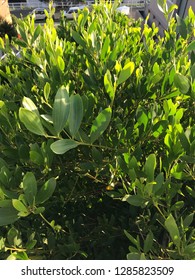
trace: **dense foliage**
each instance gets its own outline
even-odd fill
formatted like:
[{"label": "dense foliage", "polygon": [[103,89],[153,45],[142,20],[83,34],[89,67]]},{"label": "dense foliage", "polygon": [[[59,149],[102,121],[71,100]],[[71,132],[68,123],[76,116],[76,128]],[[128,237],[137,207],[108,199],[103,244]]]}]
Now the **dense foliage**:
[{"label": "dense foliage", "polygon": [[[158,29],[154,24],[150,28],[146,22],[136,21],[116,12],[116,4],[105,3],[94,5],[93,10],[84,9],[72,23],[63,18],[56,31],[52,17],[52,11],[43,27],[35,25],[34,18],[29,17],[18,21],[18,29],[21,39],[15,39],[10,43],[8,37],[0,40],[0,49],[8,55],[0,64],[0,259],[19,259],[191,259],[195,259],[195,227],[194,215],[195,193],[195,109],[195,58],[194,54],[195,46],[194,35],[195,15],[190,8],[187,19],[171,18],[170,14],[175,6],[168,10],[164,7],[165,17],[169,18],[168,29],[162,38],[158,36]],[[20,55],[16,57],[15,52],[20,51]]]}]

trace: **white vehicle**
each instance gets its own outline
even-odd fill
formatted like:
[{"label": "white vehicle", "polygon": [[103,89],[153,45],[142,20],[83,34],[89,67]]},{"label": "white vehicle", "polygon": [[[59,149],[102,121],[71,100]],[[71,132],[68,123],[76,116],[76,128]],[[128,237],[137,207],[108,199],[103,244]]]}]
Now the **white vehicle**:
[{"label": "white vehicle", "polygon": [[37,8],[33,10],[32,13],[33,14],[35,15],[35,20],[45,20],[46,18],[45,12],[45,8]]},{"label": "white vehicle", "polygon": [[130,13],[130,8],[127,6],[120,6],[122,7],[118,7],[116,10],[116,11],[121,13],[125,15],[129,15]]},{"label": "white vehicle", "polygon": [[88,6],[78,6],[76,7],[70,7],[68,11],[66,11],[68,12],[64,11],[64,16],[68,19],[73,19],[75,14],[76,17],[78,15],[78,11],[83,9]]}]

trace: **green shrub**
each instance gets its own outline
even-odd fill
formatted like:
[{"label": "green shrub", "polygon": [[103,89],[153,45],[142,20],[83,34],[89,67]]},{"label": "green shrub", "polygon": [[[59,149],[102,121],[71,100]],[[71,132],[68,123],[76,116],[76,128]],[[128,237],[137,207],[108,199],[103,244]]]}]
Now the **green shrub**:
[{"label": "green shrub", "polygon": [[8,41],[0,41],[0,48],[7,52],[7,57],[0,65],[0,137],[0,214],[1,258],[29,259],[122,259],[126,258],[131,259],[194,259],[195,242],[194,221],[195,133],[194,116],[195,81],[193,28],[195,20],[195,16],[191,8],[186,20],[170,18],[167,30],[162,38],[158,36],[158,29],[154,24],[150,28],[146,20],[141,29],[141,21],[136,21],[116,12],[117,3],[95,4],[92,11],[85,8],[71,24],[62,19],[60,27],[56,30],[52,17],[52,10],[43,28],[39,25],[35,27],[34,19],[29,17],[18,23],[18,29],[21,39],[14,39],[14,46],[21,56],[15,57]]}]

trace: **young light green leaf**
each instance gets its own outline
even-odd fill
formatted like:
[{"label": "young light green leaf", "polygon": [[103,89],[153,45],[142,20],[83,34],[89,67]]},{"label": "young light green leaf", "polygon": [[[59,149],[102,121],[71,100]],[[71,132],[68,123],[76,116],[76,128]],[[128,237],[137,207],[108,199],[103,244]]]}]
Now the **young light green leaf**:
[{"label": "young light green leaf", "polygon": [[177,247],[178,249],[180,246],[180,236],[178,227],[174,218],[171,213],[167,218],[165,222],[165,226],[170,235],[173,242]]},{"label": "young light green leaf", "polygon": [[71,139],[65,139],[61,140],[58,140],[55,142],[51,144],[51,147],[50,145],[52,151],[56,154],[63,154],[72,149],[77,147],[79,144],[79,143]]},{"label": "young light green leaf", "polygon": [[35,197],[37,193],[37,184],[36,179],[33,173],[31,172],[27,172],[24,177],[23,180],[22,184],[26,201],[27,201],[30,206],[34,205],[35,199]]},{"label": "young light green leaf", "polygon": [[190,85],[188,78],[183,75],[179,73],[176,73],[174,77],[174,81],[175,85],[181,92],[181,93],[185,94],[189,91]]},{"label": "young light green leaf", "polygon": [[36,198],[36,204],[40,204],[43,203],[49,199],[52,195],[56,187],[56,179],[54,178],[50,178],[41,188],[38,192]]},{"label": "young light green leaf", "polygon": [[58,65],[59,67],[62,72],[64,71],[65,67],[65,63],[62,57],[60,56],[59,55],[57,59]]},{"label": "young light green leaf", "polygon": [[149,182],[153,182],[154,180],[154,173],[156,166],[156,158],[155,154],[150,154],[146,160],[144,167],[144,171],[147,177],[147,181]]},{"label": "young light green leaf", "polygon": [[92,127],[91,126],[90,137],[91,143],[92,143],[98,139],[104,132],[107,128],[110,122],[111,118],[112,112],[111,108],[107,108],[102,111],[101,111],[94,121]]},{"label": "young light green leaf", "polygon": [[28,97],[24,97],[22,101],[22,103],[24,107],[24,108],[37,114],[38,117],[39,115],[39,113],[37,108],[33,101],[29,98]]},{"label": "young light green leaf", "polygon": [[49,83],[47,81],[44,87],[44,97],[47,102],[50,94],[51,88],[51,87]]},{"label": "young light green leaf", "polygon": [[83,104],[81,96],[78,94],[74,95],[73,94],[70,98],[70,111],[68,120],[69,124],[69,128],[71,136],[74,138],[78,131],[80,127],[83,117]]},{"label": "young light green leaf", "polygon": [[44,130],[39,117],[35,112],[31,111],[28,110],[24,108],[20,108],[19,111],[19,116],[20,120],[28,130],[35,134],[43,136],[47,135],[46,134]]},{"label": "young light green leaf", "polygon": [[20,200],[16,199],[12,199],[12,204],[15,209],[20,212],[28,212],[28,209]]},{"label": "young light green leaf", "polygon": [[55,97],[52,114],[53,121],[54,127],[56,131],[58,134],[62,131],[65,126],[68,119],[70,108],[70,100],[69,95],[67,91],[64,87],[61,87],[58,91]]},{"label": "young light green leaf", "polygon": [[119,85],[127,80],[132,74],[135,68],[135,66],[134,62],[128,62],[123,68],[120,73],[119,76],[118,80],[117,81],[117,85]]}]

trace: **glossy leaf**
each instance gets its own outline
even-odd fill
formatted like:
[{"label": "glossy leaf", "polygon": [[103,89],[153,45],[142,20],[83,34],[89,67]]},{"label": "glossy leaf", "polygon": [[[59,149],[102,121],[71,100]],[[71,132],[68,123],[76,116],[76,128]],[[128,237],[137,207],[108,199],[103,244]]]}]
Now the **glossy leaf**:
[{"label": "glossy leaf", "polygon": [[128,62],[123,68],[120,73],[119,76],[118,80],[117,81],[117,85],[119,85],[127,80],[132,74],[134,70],[135,66],[134,62]]},{"label": "glossy leaf", "polygon": [[35,112],[31,111],[28,110],[24,108],[20,108],[19,111],[19,116],[20,120],[28,130],[35,134],[43,136],[45,136],[46,133],[45,132],[39,117]]},{"label": "glossy leaf", "polygon": [[94,121],[92,126],[91,128],[90,137],[91,143],[92,143],[98,139],[104,132],[107,128],[110,122],[111,118],[112,112],[111,108],[107,108],[102,111],[101,111]]},{"label": "glossy leaf", "polygon": [[58,140],[55,142],[51,144],[51,147],[50,145],[52,151],[56,154],[63,154],[72,149],[77,147],[79,144],[79,143],[71,139],[65,139],[61,140]]},{"label": "glossy leaf", "polygon": [[58,91],[55,97],[52,114],[53,122],[54,127],[58,135],[62,130],[63,130],[65,126],[69,116],[70,106],[70,100],[69,95],[67,91],[64,87],[61,87]]},{"label": "glossy leaf", "polygon": [[69,128],[71,136],[74,138],[78,131],[80,127],[83,117],[83,104],[81,96],[78,94],[74,95],[73,94],[70,98],[70,112],[68,120],[69,124]]}]

